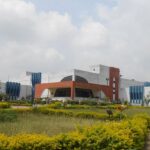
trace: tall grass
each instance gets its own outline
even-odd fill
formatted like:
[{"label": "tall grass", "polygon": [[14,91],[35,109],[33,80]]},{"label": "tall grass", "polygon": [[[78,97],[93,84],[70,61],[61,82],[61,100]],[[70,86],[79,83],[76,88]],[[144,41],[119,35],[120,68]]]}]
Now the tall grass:
[{"label": "tall grass", "polygon": [[94,124],[100,121],[98,121],[91,119],[83,119],[73,118],[62,116],[49,116],[41,114],[24,113],[23,114],[19,114],[18,117],[17,121],[13,122],[8,122],[0,123],[0,133],[4,133],[8,135],[14,135],[20,133],[31,133],[46,134],[51,136],[54,135],[61,133],[65,133],[74,130],[78,126],[83,126],[90,125],[90,126]]}]

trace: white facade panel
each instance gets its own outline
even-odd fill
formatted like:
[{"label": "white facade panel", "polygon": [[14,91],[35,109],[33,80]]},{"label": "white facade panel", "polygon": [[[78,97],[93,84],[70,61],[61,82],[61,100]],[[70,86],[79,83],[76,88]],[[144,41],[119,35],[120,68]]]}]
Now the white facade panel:
[{"label": "white facade panel", "polygon": [[132,86],[139,86],[144,85],[144,82],[137,81],[132,79],[130,80],[131,79],[126,79],[120,78],[119,94],[119,99],[124,100],[128,100],[126,101],[130,102],[129,87]]},{"label": "white facade panel", "polygon": [[0,82],[0,93],[6,93],[6,88],[5,83]]},{"label": "white facade panel", "polygon": [[131,86],[135,86],[138,85],[136,86],[144,85],[144,82],[137,81],[133,79],[129,80],[131,79],[126,79],[120,78],[120,88],[126,88]]},{"label": "white facade panel", "polygon": [[144,87],[144,97],[150,96],[150,87]]},{"label": "white facade panel", "polygon": [[25,99],[30,96],[32,95],[32,87],[28,85],[21,85],[20,94],[19,99],[25,98]]},{"label": "white facade panel", "polygon": [[130,99],[129,88],[121,88],[119,91],[119,99],[122,100],[128,100],[126,101],[130,102]]},{"label": "white facade panel", "polygon": [[99,82],[99,84],[104,85],[109,85],[109,81],[110,71],[109,67],[101,65],[100,66],[99,70],[100,68]]},{"label": "white facade panel", "polygon": [[87,79],[88,82],[91,83],[105,85],[109,85],[109,79],[110,71],[109,67],[101,65],[99,65],[99,73],[87,72],[88,71],[79,70],[75,69],[74,72],[74,76],[77,75],[82,77],[86,79]]},{"label": "white facade panel", "polygon": [[86,79],[89,83],[98,84],[99,84],[99,74],[85,71],[80,70],[76,70],[75,68],[74,72],[74,76],[80,76]]}]

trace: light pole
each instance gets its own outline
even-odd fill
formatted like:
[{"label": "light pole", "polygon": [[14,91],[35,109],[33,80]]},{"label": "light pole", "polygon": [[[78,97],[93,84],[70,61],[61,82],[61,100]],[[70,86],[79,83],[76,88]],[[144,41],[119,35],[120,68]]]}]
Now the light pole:
[{"label": "light pole", "polygon": [[108,86],[109,84],[109,78],[106,78],[107,84]]}]

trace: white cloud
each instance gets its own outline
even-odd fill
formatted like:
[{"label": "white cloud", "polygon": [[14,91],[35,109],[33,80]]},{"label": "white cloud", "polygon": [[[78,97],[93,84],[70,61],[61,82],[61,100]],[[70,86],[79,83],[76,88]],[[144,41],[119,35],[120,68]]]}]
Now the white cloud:
[{"label": "white cloud", "polygon": [[61,68],[60,64],[64,62],[63,46],[67,44],[70,40],[73,33],[74,33],[75,27],[72,25],[68,14],[61,15],[56,12],[47,12],[49,13],[42,12],[38,12],[33,4],[26,2],[22,0],[12,0],[14,1],[6,0],[7,1],[0,0],[0,42],[0,46],[1,72],[3,72],[1,75],[1,80],[6,79],[8,75],[12,78],[19,76],[20,73],[26,70],[47,72],[47,70],[52,70]]},{"label": "white cloud", "polygon": [[79,46],[78,47],[78,48],[82,48],[87,50],[88,49],[93,50],[93,49],[102,47],[104,44],[105,46],[108,39],[108,37],[107,28],[105,26],[98,22],[94,22],[93,20],[89,20],[87,21],[83,24],[79,30],[78,35],[76,37],[75,41],[75,45]]},{"label": "white cloud", "polygon": [[8,74],[11,78],[15,78],[27,70],[31,71],[54,72],[60,72],[69,68],[73,68],[75,67],[87,69],[88,66],[94,64],[100,64],[98,63],[114,66],[119,66],[123,74],[132,78],[134,77],[140,79],[150,80],[149,76],[150,72],[148,69],[149,65],[150,46],[149,42],[150,36],[150,31],[149,27],[150,23],[149,19],[150,9],[149,10],[150,0],[117,0],[117,5],[111,8],[104,5],[98,5],[97,12],[99,19],[95,21],[92,17],[86,19],[78,26],[72,23],[72,18],[68,13],[60,14],[59,12],[53,11],[46,12],[37,10],[35,4],[21,0],[0,0],[0,54],[1,52],[0,58],[1,62],[0,66],[1,72],[1,79],[6,81]]},{"label": "white cloud", "polygon": [[[148,18],[150,17],[150,11],[149,9],[150,1],[146,0],[142,1],[138,0],[117,0],[117,4],[118,5],[113,8],[105,8],[108,6],[104,6],[104,8],[101,4],[99,8],[100,17],[104,16],[105,22],[103,23],[107,28],[109,35],[110,42],[109,45],[109,51],[108,56],[109,60],[108,62],[120,67],[121,70],[123,74],[127,77],[133,78],[137,78],[140,80],[150,80],[149,76],[150,72],[148,69],[150,50],[149,52],[150,44],[149,46],[150,31],[149,27],[150,21]],[[103,13],[107,14],[103,15]]]}]

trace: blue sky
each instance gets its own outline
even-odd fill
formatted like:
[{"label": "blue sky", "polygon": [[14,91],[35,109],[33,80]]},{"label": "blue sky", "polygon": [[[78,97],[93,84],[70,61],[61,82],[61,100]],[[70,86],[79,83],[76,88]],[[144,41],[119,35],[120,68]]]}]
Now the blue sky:
[{"label": "blue sky", "polygon": [[82,23],[83,19],[87,17],[91,17],[96,20],[100,19],[98,18],[97,9],[96,9],[99,4],[101,4],[105,5],[109,8],[110,8],[116,5],[116,0],[25,0],[34,3],[36,7],[39,11],[56,11],[62,14],[67,13],[71,16],[73,22],[79,25]]}]

